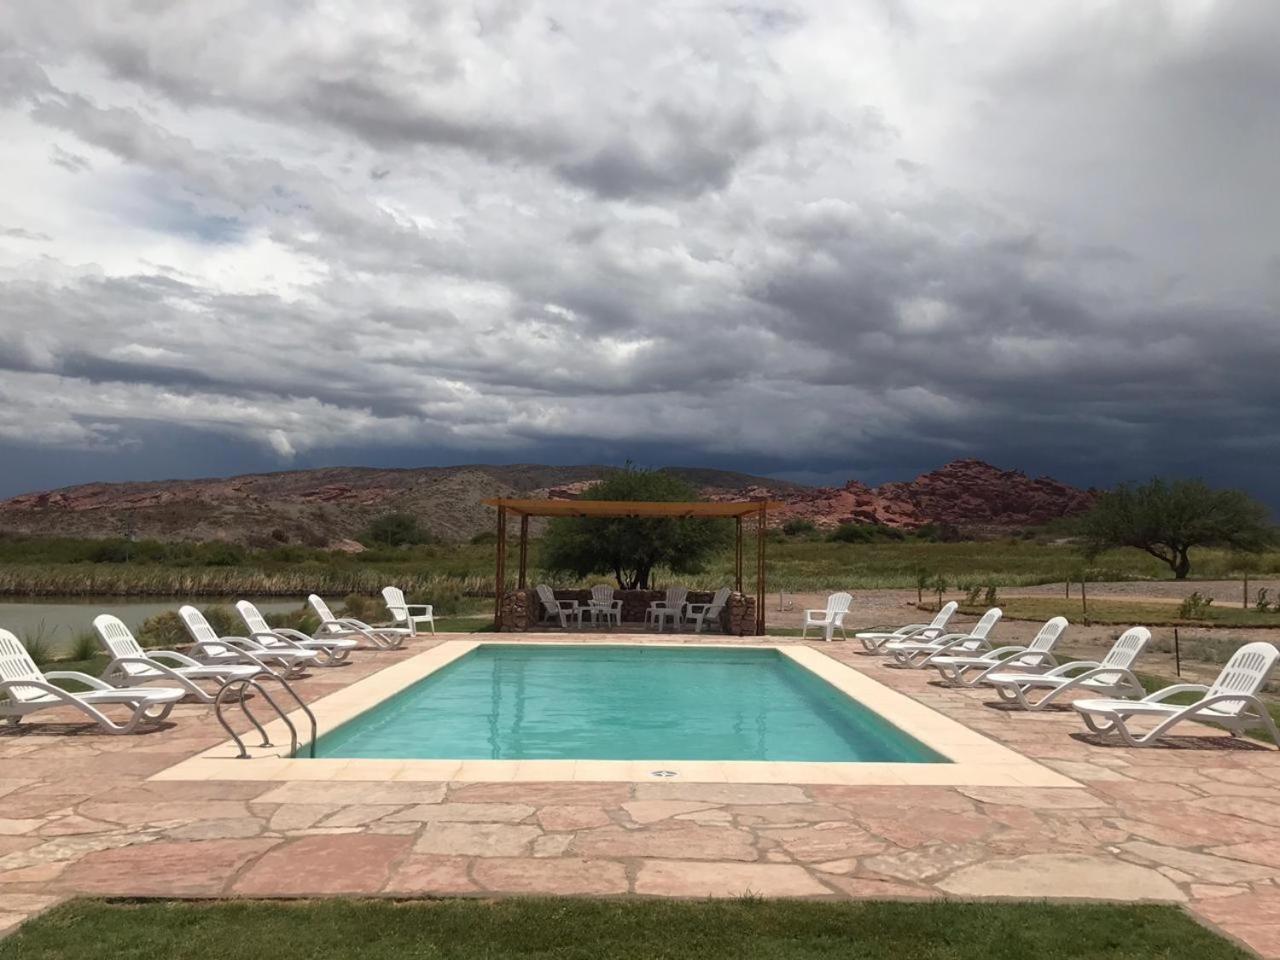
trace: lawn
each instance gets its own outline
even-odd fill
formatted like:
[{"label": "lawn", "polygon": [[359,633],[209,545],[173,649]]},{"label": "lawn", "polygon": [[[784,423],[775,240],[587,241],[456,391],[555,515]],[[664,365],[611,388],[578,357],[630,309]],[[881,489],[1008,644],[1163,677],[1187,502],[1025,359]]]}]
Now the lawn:
[{"label": "lawn", "polygon": [[406,902],[336,900],[288,904],[259,902],[114,904],[81,900],[54,909],[0,943],[0,960],[257,960],[482,960],[531,957],[540,960],[873,960],[1025,960],[1244,960],[1249,954],[1202,927],[1176,907],[1149,905],[1002,903],[819,902],[746,900],[700,902],[562,899],[505,899],[494,902],[459,900]]},{"label": "lawn", "polygon": [[[1107,598],[1087,601],[1087,618],[1090,623],[1108,625],[1251,627],[1280,627],[1280,612],[1261,612],[1236,605],[1214,605],[1203,609],[1194,619],[1180,618],[1178,602],[1134,601]],[[1084,621],[1086,617],[1077,588],[1072,598],[1005,597],[995,600],[1006,618],[1042,622],[1054,616],[1063,615],[1074,621]],[[987,607],[980,605],[961,605],[960,612],[978,617]],[[1188,594],[1195,586],[1188,584]]]},{"label": "lawn", "polygon": [[[412,596],[431,597],[440,613],[467,612],[459,602],[463,597],[492,596],[493,544],[435,544],[371,550],[357,555],[296,547],[253,551],[219,545],[189,545],[188,552],[122,559],[114,553],[103,554],[93,541],[0,539],[0,595],[47,596],[303,596],[314,591],[326,596],[375,595],[388,582],[398,583]],[[1013,539],[940,543],[914,539],[841,544],[810,536],[785,537],[772,534],[768,548],[768,584],[770,592],[840,589],[916,588],[918,581],[944,577],[952,588],[989,584],[1008,586],[1055,583],[1087,573],[1090,580],[1169,579],[1169,569],[1142,551],[1131,549],[1112,550],[1090,559],[1075,545],[1032,539]],[[713,559],[702,573],[682,576],[657,571],[658,585],[679,581],[695,589],[713,589],[732,581],[732,552]],[[1235,575],[1236,558],[1222,550],[1193,550],[1193,576],[1209,579]],[[530,578],[570,586],[538,566],[539,543],[533,542]],[[1280,552],[1257,558],[1257,577],[1280,572]],[[609,577],[591,577],[585,582],[607,582]]]}]

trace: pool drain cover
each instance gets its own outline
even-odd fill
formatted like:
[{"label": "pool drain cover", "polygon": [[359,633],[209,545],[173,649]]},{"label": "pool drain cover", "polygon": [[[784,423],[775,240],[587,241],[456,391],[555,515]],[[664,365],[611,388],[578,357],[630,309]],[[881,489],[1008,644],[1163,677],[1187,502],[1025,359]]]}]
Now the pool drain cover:
[{"label": "pool drain cover", "polygon": [[674,777],[678,775],[675,771],[667,770],[657,770],[655,771],[651,771],[651,776],[663,778],[667,778]]}]

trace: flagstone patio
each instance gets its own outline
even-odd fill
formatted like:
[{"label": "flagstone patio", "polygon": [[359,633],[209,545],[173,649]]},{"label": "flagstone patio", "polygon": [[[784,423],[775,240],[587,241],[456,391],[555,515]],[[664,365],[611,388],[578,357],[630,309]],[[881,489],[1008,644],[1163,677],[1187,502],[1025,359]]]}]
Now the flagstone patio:
[{"label": "flagstone patio", "polygon": [[[1267,957],[1280,957],[1280,752],[1240,741],[1228,747],[1218,733],[1206,729],[1171,748],[1135,750],[1092,743],[1073,713],[1023,714],[987,706],[992,694],[940,687],[934,674],[892,669],[845,642],[814,647],[1080,783],[1082,787],[865,786],[672,782],[442,783],[383,781],[151,781],[147,778],[226,739],[207,706],[181,705],[160,732],[130,737],[103,736],[68,717],[66,725],[43,718],[15,730],[0,727],[0,932],[62,899],[77,894],[204,897],[218,896],[567,894],[664,896],[933,897],[1074,897],[1173,901]],[[400,652],[361,652],[351,666],[313,672],[298,688],[311,701],[446,639],[443,635]],[[576,635],[568,639],[622,640],[620,636]]]}]

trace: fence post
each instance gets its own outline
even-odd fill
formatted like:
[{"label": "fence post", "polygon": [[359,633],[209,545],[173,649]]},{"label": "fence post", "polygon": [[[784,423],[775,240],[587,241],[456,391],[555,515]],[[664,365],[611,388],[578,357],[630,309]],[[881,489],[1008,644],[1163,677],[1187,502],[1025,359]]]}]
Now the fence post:
[{"label": "fence post", "polygon": [[1175,625],[1174,630],[1175,673],[1177,677],[1181,678],[1180,663],[1180,645],[1178,628]]}]

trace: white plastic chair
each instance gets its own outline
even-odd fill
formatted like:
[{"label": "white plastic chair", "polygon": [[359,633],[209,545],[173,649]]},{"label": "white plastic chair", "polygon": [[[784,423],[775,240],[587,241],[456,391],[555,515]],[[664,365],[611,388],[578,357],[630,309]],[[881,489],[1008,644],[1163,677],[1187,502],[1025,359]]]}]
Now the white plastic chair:
[{"label": "white plastic chair", "polygon": [[[1101,661],[1076,661],[1063,664],[1045,673],[1030,675],[1023,673],[995,671],[987,675],[986,682],[994,687],[1001,700],[1031,711],[1045,710],[1073,690],[1120,699],[1139,698],[1145,695],[1145,690],[1132,670],[1133,664],[1149,642],[1151,634],[1147,628],[1135,627],[1123,632]],[[1032,702],[1027,697],[1027,693],[1034,689],[1046,690],[1039,700]]]},{"label": "white plastic chair", "polygon": [[[44,710],[69,707],[87,715],[108,734],[130,734],[143,725],[155,725],[166,719],[175,705],[186,693],[185,689],[161,687],[141,688],[133,687],[117,688],[99,678],[76,671],[41,672],[14,633],[0,628],[0,716],[16,727],[28,715]],[[132,709],[131,717],[123,725],[112,721],[99,707],[118,704]],[[69,692],[53,684],[51,680],[70,680],[92,688],[86,691]]]},{"label": "white plastic chair", "polygon": [[921,640],[930,640],[942,635],[948,622],[958,608],[956,601],[950,601],[943,605],[929,623],[919,624],[909,624],[892,632],[870,631],[856,633],[855,638],[861,640],[864,647],[868,652],[878,652],[883,645],[890,642],[912,639]]},{"label": "white plastic chair", "polygon": [[809,609],[805,611],[802,638],[807,638],[807,631],[811,626],[822,627],[825,641],[832,642],[834,629],[839,629],[843,638],[847,639],[843,624],[843,620],[852,602],[852,595],[846,592],[839,592],[829,595],[825,609]]},{"label": "white plastic chair", "polygon": [[429,624],[432,635],[435,635],[433,604],[408,604],[402,589],[392,586],[383,587],[382,594],[394,625],[404,624],[409,628],[411,637],[418,635],[418,624]]},{"label": "white plastic chair", "polygon": [[549,585],[541,584],[535,588],[545,613],[544,620],[549,621],[553,620],[557,621],[562,629],[569,630],[569,618],[574,617],[581,626],[583,607],[575,600],[559,600],[555,597],[554,592]]},{"label": "white plastic chair", "polygon": [[[646,625],[655,624],[660,632],[666,619],[670,619],[674,628],[680,621],[688,592],[687,587],[679,586],[675,586],[666,588],[664,600],[651,601],[647,609],[645,621]],[[675,611],[674,616],[670,611]]]},{"label": "white plastic chair", "polygon": [[[1138,700],[1108,699],[1082,699],[1072,704],[1090,730],[1104,736],[1115,734],[1126,744],[1134,747],[1151,745],[1180,723],[1188,721],[1213,723],[1226,727],[1234,737],[1257,726],[1263,728],[1279,748],[1280,735],[1266,705],[1258,695],[1280,656],[1280,649],[1267,641],[1247,643],[1234,653],[1212,685],[1192,684],[1172,685]],[[1137,734],[1129,728],[1129,721],[1138,715],[1159,720],[1156,726],[1145,734]],[[1169,697],[1185,693],[1203,694],[1197,701],[1189,705],[1176,705],[1163,702]]]},{"label": "white plastic chair", "polygon": [[333,637],[352,638],[358,636],[368,641],[374,648],[385,649],[399,649],[410,634],[409,627],[383,626],[373,626],[354,618],[336,618],[325,601],[316,594],[310,594],[307,599],[320,621],[317,638],[326,639]]},{"label": "white plastic chair", "polygon": [[714,595],[712,600],[707,603],[686,603],[684,608],[683,621],[693,624],[697,633],[701,633],[705,624],[709,622],[718,624],[722,610],[730,595],[730,588],[722,587]]},{"label": "white plastic chair", "polygon": [[204,664],[182,653],[166,650],[144,650],[127,626],[115,615],[101,614],[92,621],[101,646],[111,659],[101,673],[101,679],[114,687],[126,687],[157,681],[164,681],[181,688],[188,694],[205,703],[214,702],[217,693],[208,693],[196,681],[209,679],[220,686],[228,680],[252,677],[265,669],[259,665],[242,663]]},{"label": "white plastic chair", "polygon": [[311,651],[317,654],[319,666],[334,666],[346,661],[352,651],[360,644],[354,639],[337,637],[315,638],[295,629],[282,627],[271,627],[253,602],[243,600],[236,603],[236,608],[249,633],[249,638],[269,650],[290,648]]},{"label": "white plastic chair", "polygon": [[1003,615],[999,608],[992,608],[985,612],[969,633],[944,634],[931,640],[913,640],[895,641],[884,645],[883,650],[891,656],[896,665],[906,667],[923,667],[929,664],[934,657],[941,655],[968,655],[990,650],[991,645],[987,637]]},{"label": "white plastic chair", "polygon": [[1042,626],[1030,644],[1000,647],[979,655],[945,655],[932,657],[931,663],[938,671],[942,679],[950,683],[973,687],[983,683],[991,673],[998,671],[1023,671],[1029,674],[1045,672],[1058,664],[1051,651],[1068,625],[1067,618],[1059,616],[1052,618]]},{"label": "white plastic chair", "polygon": [[615,598],[615,589],[609,585],[596,585],[591,588],[592,597],[588,609],[594,625],[602,616],[608,625],[617,624],[620,628],[623,602]]},{"label": "white plastic chair", "polygon": [[178,610],[193,642],[187,654],[204,664],[252,663],[272,673],[266,663],[275,663],[284,668],[287,676],[299,673],[317,660],[315,652],[290,649],[268,649],[258,642],[245,637],[233,636],[219,637],[200,610],[190,605],[185,605]]}]

